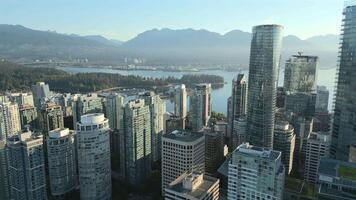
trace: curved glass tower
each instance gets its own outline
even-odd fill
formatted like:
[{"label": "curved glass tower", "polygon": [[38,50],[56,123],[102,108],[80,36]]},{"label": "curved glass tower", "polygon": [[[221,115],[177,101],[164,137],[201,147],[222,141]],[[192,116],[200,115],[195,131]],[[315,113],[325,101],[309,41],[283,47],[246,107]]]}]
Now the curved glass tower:
[{"label": "curved glass tower", "polygon": [[248,99],[247,122],[248,141],[253,145],[262,147],[273,148],[273,136],[276,105],[276,98],[280,60],[282,41],[282,35],[283,27],[279,25],[261,25],[253,27],[253,35],[251,45],[249,73],[248,88]]},{"label": "curved glass tower", "polygon": [[356,86],[356,53],[355,55],[356,47],[356,5],[355,1],[346,2],[346,6],[343,13],[343,30],[341,36],[341,45],[339,59],[339,64],[337,84],[337,91],[335,95],[334,120],[333,125],[332,137],[331,154],[334,158],[346,161],[348,160],[349,150],[350,146],[356,143],[356,94],[355,90]]}]

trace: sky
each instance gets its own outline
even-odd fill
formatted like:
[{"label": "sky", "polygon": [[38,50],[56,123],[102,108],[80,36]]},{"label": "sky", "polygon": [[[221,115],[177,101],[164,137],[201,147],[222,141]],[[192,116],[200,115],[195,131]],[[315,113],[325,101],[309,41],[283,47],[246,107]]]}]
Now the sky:
[{"label": "sky", "polygon": [[304,39],[315,35],[340,34],[343,4],[343,0],[0,0],[0,24],[19,24],[33,29],[57,31],[59,33],[86,35],[102,35],[108,38],[125,41],[133,38],[140,33],[155,28],[186,29],[184,28],[203,29],[223,34],[236,29],[251,32],[252,26],[270,23],[282,24],[285,28],[284,35],[292,34]]}]

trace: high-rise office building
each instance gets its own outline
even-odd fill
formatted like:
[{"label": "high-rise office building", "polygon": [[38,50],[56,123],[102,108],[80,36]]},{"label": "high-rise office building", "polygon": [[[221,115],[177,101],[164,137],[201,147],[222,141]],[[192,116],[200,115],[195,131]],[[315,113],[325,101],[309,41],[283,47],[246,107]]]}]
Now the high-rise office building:
[{"label": "high-rise office building", "polygon": [[261,25],[253,28],[253,35],[251,44],[248,86],[248,102],[249,102],[247,110],[247,126],[248,140],[253,145],[271,148],[273,147],[273,136],[276,104],[276,100],[278,77],[280,65],[280,61],[282,41],[282,33],[283,27],[279,25]]},{"label": "high-rise office building", "polygon": [[164,113],[166,112],[166,108],[165,101],[161,99],[159,95],[158,95],[153,92],[147,92],[140,97],[144,99],[146,105],[149,106],[150,111],[151,131],[151,153],[152,161],[155,162],[159,160],[161,156],[161,138],[164,133]]},{"label": "high-rise office building", "polygon": [[168,112],[164,114],[165,120],[165,133],[170,133],[175,130],[184,130],[185,128],[185,120],[171,113]]},{"label": "high-rise office building", "polygon": [[82,115],[96,113],[102,113],[104,112],[103,103],[103,99],[96,94],[98,93],[89,93],[91,94],[82,95],[78,96],[77,100],[72,102],[73,122],[74,126],[76,123],[76,122],[80,121]]},{"label": "high-rise office building", "polygon": [[113,130],[120,130],[122,121],[123,114],[124,98],[124,97],[118,94],[113,93],[111,94],[107,95],[105,104],[106,106],[106,117],[108,118],[110,127]]},{"label": "high-rise office building", "polygon": [[302,55],[301,51],[298,55],[294,55],[286,61],[285,70],[284,87],[286,91],[293,92],[311,92],[316,91],[316,76],[318,61],[318,57],[314,56]]},{"label": "high-rise office building", "polygon": [[211,115],[211,84],[197,84],[190,99],[190,111],[191,115],[189,120],[191,124],[193,130],[198,131],[207,126]]},{"label": "high-rise office building", "polygon": [[42,104],[42,106],[38,112],[38,118],[39,126],[40,130],[44,133],[45,138],[47,138],[49,130],[50,131],[58,128],[62,128],[64,127],[63,114],[62,110],[60,106],[52,103],[44,103],[46,104]]},{"label": "high-rise office building", "polygon": [[104,114],[98,113],[82,115],[81,120],[76,124],[77,136],[76,134],[77,142],[78,166],[80,189],[80,196],[82,200],[102,199],[107,200],[111,199],[111,171],[110,148],[110,138],[109,133],[110,129],[108,120],[104,116]]},{"label": "high-rise office building", "polygon": [[184,84],[182,84],[180,85],[175,87],[175,99],[174,103],[175,103],[174,111],[175,115],[180,117],[181,118],[186,118],[187,114],[187,93],[186,88]]},{"label": "high-rise office building", "polygon": [[224,142],[223,133],[216,131],[211,130],[209,129],[205,129],[203,133],[204,133],[205,137],[205,173],[208,174],[212,175],[216,175],[218,169],[223,162],[224,160]]},{"label": "high-rise office building", "polygon": [[47,198],[45,175],[45,163],[43,141],[42,135],[37,135],[29,131],[25,131],[27,132],[22,132],[17,135],[14,135],[7,140],[7,156],[9,173],[10,187],[10,191],[11,199],[18,200],[46,200]]},{"label": "high-rise office building", "polygon": [[190,173],[184,173],[171,183],[169,185],[165,190],[165,199],[168,200],[219,200],[219,179],[202,174]]},{"label": "high-rise office building", "polygon": [[122,179],[134,186],[138,186],[151,175],[151,162],[152,161],[151,154],[151,124],[150,109],[148,105],[145,105],[145,101],[142,99],[137,99],[131,101],[127,103],[124,109],[124,113],[123,132],[120,136],[120,171]]},{"label": "high-rise office building", "polygon": [[0,138],[0,199],[3,200],[10,200],[10,189],[9,180],[8,165],[6,153],[6,140],[1,140]]},{"label": "high-rise office building", "polygon": [[262,199],[274,199],[282,200],[284,187],[285,170],[281,160],[281,152],[249,145],[249,143],[243,143],[232,153],[232,156],[228,164],[228,194],[227,199],[232,200],[249,199],[253,200]]},{"label": "high-rise office building", "polygon": [[177,130],[170,133],[165,134],[162,138],[162,160],[161,164],[162,172],[162,193],[164,193],[165,189],[170,183],[176,179],[182,174],[186,172],[204,173],[205,169],[205,139],[204,134],[196,132],[182,131]]},{"label": "high-rise office building", "polygon": [[315,107],[316,112],[328,112],[329,96],[329,90],[324,86],[317,86],[316,106],[316,109]]},{"label": "high-rise office building", "polygon": [[330,133],[326,132],[320,132],[316,133],[312,132],[307,139],[305,150],[306,157],[305,159],[304,180],[308,182],[315,183],[316,183],[317,179],[318,171],[320,160],[322,157],[326,157],[329,156],[330,145],[331,139]]},{"label": "high-rise office building", "polygon": [[19,111],[21,123],[21,128],[23,129],[28,125],[32,127],[34,127],[36,126],[37,118],[37,110],[34,106],[26,105],[22,105],[21,107],[20,105]]},{"label": "high-rise office building", "polygon": [[354,34],[356,30],[356,3],[350,1],[351,3],[346,5],[343,14],[343,24],[339,62],[337,84],[337,90],[335,96],[334,115],[332,133],[332,139],[331,154],[334,158],[346,161],[348,160],[349,147],[355,144],[356,138],[356,122],[355,118],[356,114],[355,104],[356,98],[356,92],[354,92],[356,83],[356,74],[354,62],[354,52],[356,49],[356,42]]},{"label": "high-rise office building", "polygon": [[78,183],[76,153],[75,139],[74,132],[70,132],[68,128],[59,128],[54,130],[50,131],[46,142],[47,150],[47,155],[49,176],[49,180],[50,192],[52,196],[56,196],[60,197],[71,191],[76,187]]},{"label": "high-rise office building", "polygon": [[274,140],[273,149],[282,152],[282,156],[281,158],[282,162],[284,165],[286,174],[290,174],[293,166],[293,161],[295,145],[295,139],[294,128],[286,121],[277,120],[275,125],[274,134]]},{"label": "high-rise office building", "polygon": [[233,126],[238,123],[239,118],[244,117],[245,117],[246,113],[247,105],[247,85],[246,80],[244,74],[239,74],[233,79],[232,84],[232,91],[230,107],[229,111],[232,112],[227,115],[229,115],[227,120],[229,125],[228,130],[230,137],[230,142],[229,147],[233,146],[232,142],[233,140],[233,131],[235,127]]},{"label": "high-rise office building", "polygon": [[235,150],[239,145],[246,142],[247,140],[246,136],[247,134],[247,127],[246,116],[242,116],[244,117],[240,117],[237,121],[235,119],[234,124],[234,128],[232,131],[232,140],[231,151]]},{"label": "high-rise office building", "polygon": [[10,137],[17,134],[21,129],[21,126],[20,117],[18,105],[16,103],[6,102],[0,104],[0,114],[3,122],[0,122],[0,126],[2,126],[4,127],[1,127],[2,131],[0,131],[6,134],[1,137]]},{"label": "high-rise office building", "polygon": [[44,83],[45,82],[37,82],[34,86],[33,84],[31,88],[33,96],[33,100],[35,107],[40,108],[42,103],[46,101],[51,95],[51,93],[49,89],[49,85]]}]

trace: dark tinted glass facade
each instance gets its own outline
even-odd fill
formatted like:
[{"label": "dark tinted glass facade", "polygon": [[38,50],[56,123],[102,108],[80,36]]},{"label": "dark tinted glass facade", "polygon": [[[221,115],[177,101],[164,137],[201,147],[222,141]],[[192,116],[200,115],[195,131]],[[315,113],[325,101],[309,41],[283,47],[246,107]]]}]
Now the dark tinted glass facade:
[{"label": "dark tinted glass facade", "polygon": [[253,28],[253,35],[251,45],[248,87],[248,108],[247,127],[248,139],[250,143],[256,146],[271,148],[273,147],[273,135],[275,116],[277,87],[280,59],[282,40],[282,33],[283,27],[278,25],[261,25]]}]

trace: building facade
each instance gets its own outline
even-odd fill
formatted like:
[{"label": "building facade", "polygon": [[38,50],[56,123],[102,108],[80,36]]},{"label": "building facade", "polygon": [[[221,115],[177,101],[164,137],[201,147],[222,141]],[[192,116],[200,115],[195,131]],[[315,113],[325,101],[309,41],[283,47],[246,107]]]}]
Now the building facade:
[{"label": "building facade", "polygon": [[282,121],[278,120],[275,125],[274,134],[274,146],[273,144],[274,150],[276,150],[282,152],[282,156],[281,158],[282,162],[284,165],[286,174],[289,175],[291,172],[293,165],[294,154],[295,144],[295,139],[294,128],[286,121]]},{"label": "building facade", "polygon": [[187,93],[186,88],[184,84],[182,84],[180,85],[175,87],[175,92],[174,111],[175,115],[183,119],[185,119],[187,115]]},{"label": "building facade", "polygon": [[74,132],[70,132],[68,128],[59,128],[49,132],[46,144],[47,148],[47,156],[49,177],[49,182],[50,192],[52,196],[60,197],[73,190],[78,185],[77,167],[75,139]]},{"label": "building facade", "polygon": [[15,103],[7,102],[5,102],[0,104],[0,113],[2,122],[0,122],[0,126],[4,126],[2,127],[1,128],[3,133],[6,133],[2,136],[9,137],[10,137],[17,134],[21,129],[21,126],[20,117],[18,105]]},{"label": "building facade", "polygon": [[198,131],[202,129],[206,126],[207,126],[211,115],[211,84],[197,84],[195,88],[191,97],[190,98],[190,113],[191,115],[189,120],[194,131]]},{"label": "building facade", "polygon": [[50,131],[59,128],[64,128],[63,112],[60,106],[53,103],[44,103],[38,113],[38,118],[39,126],[40,130],[44,133],[45,139]]},{"label": "building facade", "polygon": [[251,45],[248,83],[248,99],[247,116],[247,125],[248,141],[253,145],[271,148],[273,147],[273,138],[274,124],[276,105],[276,99],[278,78],[282,41],[282,33],[283,27],[279,25],[261,25],[253,28],[253,32]]},{"label": "building facade", "polygon": [[284,187],[285,171],[281,159],[281,152],[257,147],[244,143],[237,148],[232,154],[231,160],[228,164],[228,193],[227,198],[228,200],[259,199],[274,199],[282,200]]},{"label": "building facade", "polygon": [[186,172],[204,173],[205,169],[205,139],[204,134],[195,132],[181,131],[176,130],[171,133],[165,134],[162,138],[162,160],[161,164],[162,174],[162,194],[164,193],[165,189],[170,183],[176,179],[182,174]]},{"label": "building facade", "polygon": [[35,107],[40,108],[43,102],[45,102],[51,95],[51,93],[49,89],[49,85],[43,82],[38,82],[34,85],[32,85],[31,89],[33,96],[33,100]]},{"label": "building facade", "polygon": [[151,171],[152,154],[151,139],[151,122],[150,107],[146,105],[144,99],[137,99],[131,101],[127,103],[124,109],[124,115],[123,132],[120,136],[120,171],[122,179],[134,186],[138,186],[143,183],[143,181],[150,177]]},{"label": "building facade", "polygon": [[47,196],[45,176],[45,164],[44,151],[43,140],[42,135],[37,135],[29,131],[25,131],[27,132],[22,132],[7,139],[7,156],[9,173],[10,187],[10,193],[11,199],[18,200],[46,200]]},{"label": "building facade", "polygon": [[212,175],[216,175],[218,169],[223,162],[224,160],[224,143],[223,132],[213,131],[209,129],[205,129],[204,131],[205,139],[205,173],[208,174]]},{"label": "building facade", "polygon": [[124,97],[118,94],[112,93],[106,97],[105,106],[106,104],[106,110],[105,108],[106,113],[106,117],[107,117],[109,121],[109,125],[112,130],[120,130],[122,122],[123,113],[124,101]]},{"label": "building facade", "polygon": [[90,200],[94,199],[111,200],[111,171],[110,148],[110,139],[109,132],[110,130],[108,121],[102,113],[95,113],[81,116],[81,120],[76,125],[77,150],[78,160],[78,166],[80,189],[80,194],[81,200]]},{"label": "building facade", "polygon": [[21,128],[23,129],[28,125],[32,127],[36,127],[37,121],[37,110],[34,106],[26,105],[22,105],[24,106],[20,106],[19,113],[20,114]]}]

